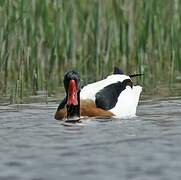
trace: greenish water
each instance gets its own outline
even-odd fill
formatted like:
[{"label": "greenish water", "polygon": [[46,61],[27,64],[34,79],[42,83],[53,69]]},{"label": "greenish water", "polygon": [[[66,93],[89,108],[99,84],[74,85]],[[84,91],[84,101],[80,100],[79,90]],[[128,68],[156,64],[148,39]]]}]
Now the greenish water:
[{"label": "greenish water", "polygon": [[[88,119],[76,124],[70,124],[64,127],[64,123],[57,121],[53,118],[59,99],[49,99],[48,105],[39,97],[28,98],[30,103],[9,105],[4,101],[0,106],[0,180],[57,180],[61,179],[74,180],[93,179],[116,180],[120,179],[135,180],[164,180],[168,179],[181,180],[181,172],[181,96],[167,97],[162,97],[147,95],[143,93],[138,108],[137,117],[130,119]],[[175,89],[175,95],[181,92]]]}]

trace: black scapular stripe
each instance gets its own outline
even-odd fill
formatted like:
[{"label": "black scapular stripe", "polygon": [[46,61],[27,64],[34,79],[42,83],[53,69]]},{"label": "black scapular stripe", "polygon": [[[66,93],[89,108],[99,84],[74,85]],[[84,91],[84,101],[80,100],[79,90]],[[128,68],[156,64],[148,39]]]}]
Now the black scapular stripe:
[{"label": "black scapular stripe", "polygon": [[130,86],[132,89],[133,83],[130,79],[127,79],[122,82],[119,82],[109,85],[105,87],[97,93],[96,94],[96,101],[95,99],[96,106],[105,110],[109,110],[113,108],[116,104],[118,100],[118,98],[120,94],[124,89],[125,91],[126,86]]}]

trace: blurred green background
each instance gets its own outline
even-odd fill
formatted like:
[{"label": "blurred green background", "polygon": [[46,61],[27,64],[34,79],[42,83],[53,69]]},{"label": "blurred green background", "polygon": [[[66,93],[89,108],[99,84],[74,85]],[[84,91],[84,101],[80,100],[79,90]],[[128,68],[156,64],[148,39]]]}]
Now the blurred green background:
[{"label": "blurred green background", "polygon": [[13,99],[34,94],[41,90],[47,91],[49,95],[56,94],[61,86],[64,73],[69,69],[75,69],[79,71],[84,82],[90,82],[101,79],[112,72],[114,66],[121,67],[125,73],[144,73],[144,77],[138,78],[139,83],[147,89],[158,86],[161,82],[170,85],[180,81],[181,77],[181,0],[0,0],[0,92],[1,96],[7,96]]}]

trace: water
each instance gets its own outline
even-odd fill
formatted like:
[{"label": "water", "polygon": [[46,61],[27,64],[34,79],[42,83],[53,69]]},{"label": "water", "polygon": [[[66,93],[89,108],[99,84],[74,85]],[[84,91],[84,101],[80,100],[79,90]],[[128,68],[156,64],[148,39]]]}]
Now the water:
[{"label": "water", "polygon": [[73,124],[70,126],[64,126],[61,122],[54,120],[53,116],[56,108],[57,104],[53,103],[46,105],[38,103],[18,106],[14,105],[8,106],[0,106],[0,180],[58,180],[62,179],[73,180],[89,179],[108,180],[126,179],[143,180],[181,180],[181,98],[171,98],[159,99],[147,98],[153,100],[145,100],[140,103],[137,113],[138,117],[131,119],[123,119],[125,120],[115,119],[110,120],[99,119],[91,121],[84,121],[78,124]]}]

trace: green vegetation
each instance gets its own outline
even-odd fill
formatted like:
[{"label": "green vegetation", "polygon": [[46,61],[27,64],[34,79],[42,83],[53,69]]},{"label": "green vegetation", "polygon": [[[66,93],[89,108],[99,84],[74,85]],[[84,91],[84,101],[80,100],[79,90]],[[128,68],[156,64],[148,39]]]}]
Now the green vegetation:
[{"label": "green vegetation", "polygon": [[50,93],[54,92],[56,89],[62,85],[62,79],[66,70],[73,68],[77,69],[81,74],[83,80],[87,82],[100,79],[112,71],[114,66],[120,67],[126,72],[146,74],[140,80],[145,87],[154,86],[160,82],[173,83],[177,77],[180,77],[181,69],[181,0],[0,0],[0,91],[3,96],[10,96],[12,100],[17,97],[21,99],[25,95],[35,94],[39,90],[45,90]]}]

